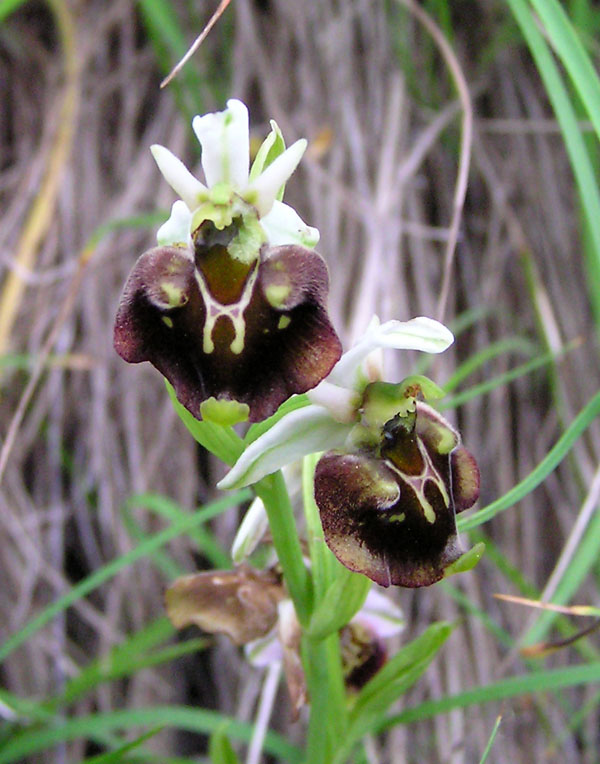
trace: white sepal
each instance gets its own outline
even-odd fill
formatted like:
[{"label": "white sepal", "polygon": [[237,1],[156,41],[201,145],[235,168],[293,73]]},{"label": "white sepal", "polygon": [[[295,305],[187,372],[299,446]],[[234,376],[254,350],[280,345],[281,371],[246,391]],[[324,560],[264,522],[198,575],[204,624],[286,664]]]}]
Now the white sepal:
[{"label": "white sepal", "polygon": [[248,446],[230,471],[218,484],[219,489],[232,489],[253,484],[262,478],[309,454],[342,446],[346,439],[349,429],[348,424],[341,424],[333,420],[329,412],[321,406],[310,405],[291,412],[283,417],[266,432]]},{"label": "white sepal", "polygon": [[358,408],[360,404],[361,396],[358,392],[348,388],[333,384],[326,379],[322,381],[314,388],[307,392],[307,396],[313,404],[321,406],[328,410],[332,418],[341,423],[348,424],[355,423],[358,418]]},{"label": "white sepal", "polygon": [[438,321],[425,317],[418,317],[405,322],[392,320],[380,325],[372,321],[365,334],[354,347],[345,353],[333,369],[328,378],[333,383],[347,386],[350,380],[354,380],[362,362],[370,353],[379,348],[388,348],[400,350],[415,350],[431,353],[440,353],[447,349],[453,342],[454,338],[450,330]]},{"label": "white sepal", "polygon": [[247,106],[237,99],[230,99],[227,103],[227,110],[194,117],[192,127],[202,147],[202,164],[207,185],[211,187],[223,181],[240,190],[245,188],[248,182],[249,158],[249,123]]},{"label": "white sepal", "polygon": [[208,190],[185,166],[170,150],[158,144],[151,145],[152,154],[161,172],[168,183],[187,205],[191,212],[198,207],[201,199],[207,196]]},{"label": "white sepal", "polygon": [[157,243],[161,246],[180,244],[187,246],[191,246],[192,242],[190,230],[192,215],[187,205],[184,201],[178,200],[172,206],[170,218],[157,230]]}]

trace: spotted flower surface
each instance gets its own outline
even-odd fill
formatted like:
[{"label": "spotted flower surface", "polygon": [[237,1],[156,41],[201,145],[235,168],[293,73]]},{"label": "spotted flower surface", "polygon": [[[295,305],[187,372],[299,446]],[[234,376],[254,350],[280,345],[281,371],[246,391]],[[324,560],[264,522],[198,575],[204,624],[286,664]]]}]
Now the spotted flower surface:
[{"label": "spotted flower surface", "polygon": [[479,473],[474,457],[461,445],[458,433],[440,414],[426,404],[417,401],[414,411],[396,416],[383,425],[378,438],[369,437],[354,450],[332,450],[323,455],[317,465],[315,475],[315,500],[319,507],[325,540],[340,562],[350,569],[364,574],[382,586],[397,585],[407,587],[428,586],[443,578],[447,571],[463,554],[457,536],[456,513],[473,506],[479,495]]},{"label": "spotted flower surface", "polygon": [[307,144],[300,140],[285,151],[276,125],[261,148],[249,173],[248,111],[240,101],[231,100],[226,111],[194,118],[193,126],[202,146],[202,162],[207,185],[200,182],[165,147],[153,146],[153,154],[163,174],[182,199],[174,204],[171,216],[157,234],[159,246],[143,254],[136,263],[125,286],[116,317],[114,337],[115,350],[128,362],[150,361],[170,382],[179,401],[197,418],[203,418],[203,405],[210,400],[239,403],[238,420],[260,421],[270,415],[292,394],[304,392],[317,385],[329,372],[341,355],[341,346],[327,314],[328,272],[322,257],[307,247],[317,242],[319,233],[304,224],[293,209],[279,201],[283,185],[295,168]]}]

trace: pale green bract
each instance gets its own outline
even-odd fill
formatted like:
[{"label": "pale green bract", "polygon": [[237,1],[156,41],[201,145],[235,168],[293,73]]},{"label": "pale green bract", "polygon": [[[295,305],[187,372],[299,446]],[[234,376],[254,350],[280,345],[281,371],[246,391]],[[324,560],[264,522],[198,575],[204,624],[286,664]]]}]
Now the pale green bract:
[{"label": "pale green bract", "polygon": [[369,357],[386,348],[401,350],[411,349],[429,353],[441,353],[455,341],[452,333],[441,323],[426,317],[418,317],[405,322],[394,320],[381,324],[375,316],[365,334],[336,364],[327,378],[307,394],[312,403],[287,414],[247,447],[234,466],[217,486],[222,489],[232,489],[253,484],[262,478],[311,453],[342,447],[356,422],[358,415],[357,408],[366,384],[380,379],[382,370],[375,364],[369,364]]},{"label": "pale green bract", "polygon": [[306,140],[300,139],[285,150],[279,127],[272,121],[272,130],[259,150],[254,167],[249,171],[249,141],[248,110],[240,100],[229,99],[226,110],[195,117],[191,125],[202,147],[202,163],[206,185],[196,178],[170,150],[158,144],[152,146],[151,151],[163,176],[181,198],[173,205],[170,217],[157,232],[158,245],[190,245],[193,213],[201,206],[211,200],[211,190],[218,189],[221,194],[227,189],[255,208],[267,243],[272,246],[296,244],[314,249],[319,239],[318,230],[305,224],[293,208],[280,201],[284,185],[296,168],[307,146]]}]

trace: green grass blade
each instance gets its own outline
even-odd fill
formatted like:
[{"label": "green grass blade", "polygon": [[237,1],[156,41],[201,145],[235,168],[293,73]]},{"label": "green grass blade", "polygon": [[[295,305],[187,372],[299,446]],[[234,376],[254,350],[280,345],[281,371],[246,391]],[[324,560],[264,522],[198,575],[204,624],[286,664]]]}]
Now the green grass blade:
[{"label": "green grass blade", "polygon": [[[553,604],[567,604],[579,588],[590,572],[598,563],[600,548],[600,513],[597,509],[590,521],[586,530],[569,565],[566,569],[551,598]],[[559,613],[547,611],[541,611],[535,623],[527,633],[524,639],[524,644],[534,643],[543,639],[552,625],[557,619]]]},{"label": "green grass blade", "polygon": [[75,699],[88,692],[102,682],[125,674],[128,668],[135,670],[133,664],[135,660],[139,661],[154,647],[170,638],[175,631],[168,618],[162,617],[151,622],[138,632],[128,636],[125,642],[113,648],[107,657],[99,658],[92,661],[82,669],[78,675],[69,680],[60,698],[50,703],[51,707],[55,708],[58,703],[63,704],[72,703]]},{"label": "green grass blade", "polygon": [[209,755],[212,764],[239,764],[239,760],[233,748],[229,739],[225,733],[226,726],[212,733],[209,744]]},{"label": "green grass blade", "polygon": [[349,728],[346,738],[341,744],[335,759],[335,764],[341,764],[346,761],[352,749],[364,735],[374,732],[380,725],[381,719],[391,704],[419,679],[448,637],[452,629],[451,624],[440,622],[431,625],[425,632],[403,647],[365,686],[360,692],[350,713]]},{"label": "green grass blade", "polygon": [[[525,0],[508,0],[508,4],[529,47],[560,126],[563,137],[574,175],[593,246],[594,257],[587,260],[589,283],[588,295],[596,318],[596,322],[600,324],[600,194],[588,152],[578,124],[577,115],[552,54],[538,27],[536,20]],[[542,5],[550,6],[548,0],[543,0]]]},{"label": "green grass blade", "polygon": [[[163,517],[173,524],[182,520],[190,515],[189,511],[170,499],[160,494],[149,493],[134,496],[127,500],[123,506],[123,513],[124,521],[131,534],[138,540],[145,538],[149,535],[143,532],[130,511],[135,507],[142,507]],[[200,552],[216,569],[231,568],[231,559],[210,531],[202,526],[198,526],[188,533],[189,538],[195,542]],[[167,555],[158,551],[155,552],[157,564],[163,569],[170,580],[181,574],[181,570]]]},{"label": "green grass blade", "polygon": [[[165,76],[184,55],[193,39],[192,35],[187,35],[181,27],[174,4],[168,0],[137,0],[140,14],[152,44],[160,68]],[[205,92],[203,79],[198,72],[196,62],[190,62],[170,85],[182,115],[189,122],[194,114],[205,112],[203,96]]]},{"label": "green grass blade", "polygon": [[530,0],[546,30],[548,38],[566,70],[569,74],[598,137],[600,140],[600,81],[593,65],[580,39],[562,5],[556,0]]},{"label": "green grass blade", "polygon": [[480,760],[479,764],[485,764],[491,751],[494,741],[497,735],[502,718],[501,716],[498,716],[487,744],[485,749]]},{"label": "green grass blade", "polygon": [[151,555],[154,551],[178,536],[185,534],[198,525],[205,522],[223,512],[230,507],[250,498],[252,493],[248,490],[243,490],[207,505],[194,514],[149,538],[127,553],[115,559],[83,580],[64,595],[44,609],[40,614],[7,640],[0,648],[0,662],[4,659],[59,613],[115,575],[138,560]]},{"label": "green grass blade", "polygon": [[[540,600],[541,592],[525,578],[519,568],[511,564],[509,560],[502,554],[500,550],[490,538],[476,530],[472,535],[473,540],[482,541],[486,544],[486,560],[494,564],[502,576],[507,579],[520,595],[533,600]],[[591,642],[583,640],[579,640],[572,646],[583,658],[592,662],[600,659],[600,651],[595,648]],[[557,619],[554,624],[564,638],[572,637],[577,631],[568,617],[557,613]],[[514,645],[514,639],[510,636],[507,646]],[[487,626],[488,622],[486,618],[482,618],[483,623]],[[447,588],[447,582],[440,582]]]},{"label": "green grass blade", "polygon": [[[131,753],[125,758],[116,760],[126,764],[207,764],[209,760],[203,757],[201,758],[196,757],[190,758],[167,756],[143,750],[142,752]],[[80,764],[89,764],[95,759],[86,759]]]},{"label": "green grass blade", "polygon": [[126,743],[112,751],[85,759],[81,764],[118,764],[127,762],[130,759],[124,755],[133,751],[141,746],[145,742],[153,737],[161,731],[162,727],[156,727],[133,741]]},{"label": "green grass blade", "polygon": [[498,642],[508,648],[513,646],[514,640],[508,632],[507,632],[494,621],[486,610],[479,607],[473,603],[471,599],[458,588],[453,586],[447,581],[442,580],[437,584],[441,589],[451,597],[469,614],[478,618],[489,632],[494,635]]},{"label": "green grass blade", "polygon": [[8,16],[15,11],[22,5],[24,4],[25,0],[0,0],[0,23]]},{"label": "green grass blade", "polygon": [[597,393],[577,416],[541,462],[532,471],[529,475],[501,497],[469,517],[458,517],[458,527],[460,531],[466,531],[476,527],[486,522],[499,513],[511,507],[536,488],[560,463],[581,435],[600,412],[600,393]]},{"label": "green grass blade", "polygon": [[169,210],[165,209],[145,214],[114,219],[108,221],[100,225],[94,230],[86,243],[84,249],[94,249],[110,232],[133,228],[146,228],[150,229],[163,223],[169,217]]},{"label": "green grass blade", "polygon": [[396,694],[398,679],[402,680],[403,673],[410,667],[425,657],[429,660],[436,654],[451,632],[452,628],[448,623],[440,622],[432,625],[422,634],[409,643],[403,646],[365,686],[359,694],[352,710],[352,720],[355,721],[365,713],[371,713],[373,709],[381,712],[388,704],[383,702],[383,695],[387,697],[390,693],[390,689]]},{"label": "green grass blade", "polygon": [[436,700],[427,701],[384,720],[377,727],[376,732],[381,732],[400,724],[409,724],[452,711],[458,708],[465,708],[473,705],[478,706],[485,703],[497,702],[508,698],[600,682],[600,661],[569,667],[536,672],[522,676],[512,677]]},{"label": "green grass blade", "polygon": [[530,356],[534,355],[536,348],[535,344],[525,339],[518,337],[508,337],[490,344],[470,357],[460,365],[457,368],[452,376],[443,385],[444,390],[448,393],[454,389],[487,362],[507,353],[515,353],[524,354]]},{"label": "green grass blade", "polygon": [[170,645],[155,651],[136,655],[132,650],[125,651],[121,648],[106,659],[99,659],[86,668],[68,684],[64,693],[52,706],[69,705],[81,696],[89,692],[102,683],[129,676],[142,670],[166,663],[193,652],[199,652],[211,645],[212,639],[205,637],[199,637]]},{"label": "green grass blade", "polygon": [[567,343],[558,353],[551,352],[545,353],[500,375],[465,390],[446,400],[439,401],[435,406],[440,410],[454,409],[475,398],[490,392],[530,373],[537,369],[555,362],[560,357],[575,347],[578,342]]},{"label": "green grass blade", "polygon": [[[250,742],[254,728],[251,724],[238,721],[213,711],[173,705],[114,711],[89,715],[58,722],[46,728],[34,729],[27,729],[6,743],[0,751],[0,764],[21,763],[26,757],[61,743],[83,738],[96,738],[99,734],[121,729],[128,730],[142,726],[176,728],[206,734],[210,734],[222,728],[226,724],[229,737],[245,742]],[[303,755],[300,750],[275,733],[269,731],[265,737],[264,750],[268,753],[292,764],[300,764]]]}]

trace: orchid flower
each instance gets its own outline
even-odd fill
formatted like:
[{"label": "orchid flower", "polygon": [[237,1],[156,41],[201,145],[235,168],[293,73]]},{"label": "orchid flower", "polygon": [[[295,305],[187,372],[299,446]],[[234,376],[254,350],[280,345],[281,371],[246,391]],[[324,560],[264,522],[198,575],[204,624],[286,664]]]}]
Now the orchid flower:
[{"label": "orchid flower", "polygon": [[217,416],[221,405],[233,421],[259,421],[271,415],[285,399],[315,387],[329,372],[341,355],[341,345],[325,309],[329,283],[326,262],[310,248],[318,241],[318,231],[305,225],[292,208],[280,202],[283,186],[296,167],[307,145],[302,139],[284,151],[283,140],[276,124],[263,144],[249,173],[248,109],[240,101],[230,100],[225,111],[194,118],[192,126],[201,144],[206,185],[194,177],[168,149],[156,145],[151,148],[162,174],[182,199],[174,204],[170,219],[158,230],[158,246],[139,257],[125,286],[115,321],[114,346],[123,359],[132,363],[150,361],[173,386],[178,401],[197,418]]},{"label": "orchid flower", "polygon": [[425,377],[409,377],[398,385],[379,381],[380,370],[372,364],[372,353],[386,347],[442,352],[454,339],[444,325],[422,316],[407,322],[372,322],[364,338],[340,359],[328,377],[307,396],[316,402],[287,414],[248,446],[228,475],[218,485],[226,489],[250,484],[297,458],[318,451],[325,451],[315,470],[315,497],[320,513],[326,543],[342,564],[383,586],[396,585],[411,587],[426,586],[478,560],[478,552],[462,554],[456,527],[456,513],[472,506],[479,495],[479,472],[474,458],[461,443],[459,433],[436,410],[416,399],[418,394],[435,399],[444,393]]}]

